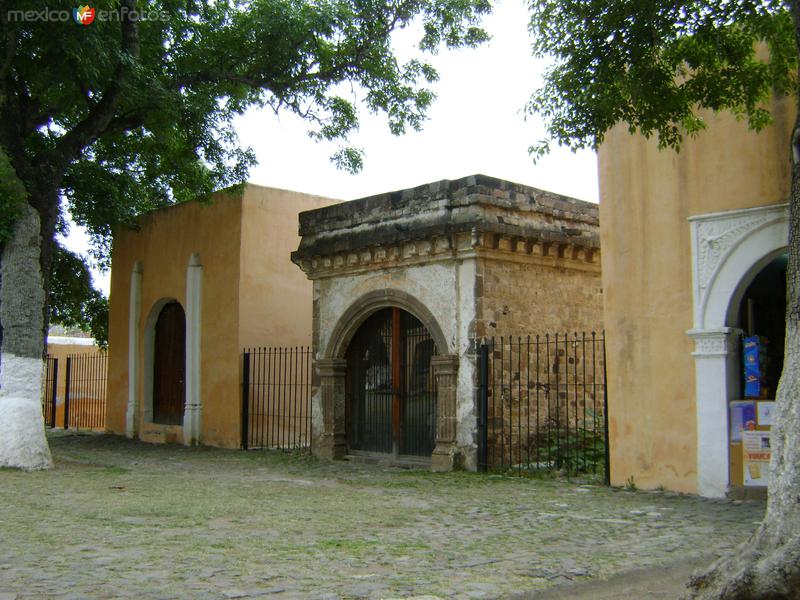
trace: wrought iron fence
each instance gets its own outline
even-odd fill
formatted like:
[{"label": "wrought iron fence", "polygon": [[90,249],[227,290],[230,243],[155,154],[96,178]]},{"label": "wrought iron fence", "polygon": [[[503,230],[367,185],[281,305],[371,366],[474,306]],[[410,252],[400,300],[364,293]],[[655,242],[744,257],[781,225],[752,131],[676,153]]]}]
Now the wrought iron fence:
[{"label": "wrought iron fence", "polygon": [[95,354],[79,354],[69,355],[66,360],[64,403],[64,428],[89,429],[104,429],[106,420],[107,388],[107,354],[103,352]]},{"label": "wrought iron fence", "polygon": [[48,355],[46,363],[46,379],[44,392],[42,400],[45,425],[51,428],[55,427],[56,421],[57,395],[58,371],[58,358]]},{"label": "wrought iron fence", "polygon": [[309,347],[261,347],[245,349],[242,360],[242,408],[241,443],[243,449],[268,448],[293,449],[310,447],[311,431],[312,355]]},{"label": "wrought iron fence", "polygon": [[478,341],[479,393],[479,461],[481,469],[512,469],[520,473],[541,470],[558,470],[571,475],[579,473],[594,473],[603,475],[607,483],[609,478],[607,398],[605,370],[605,339],[603,333],[581,333],[491,338]]}]

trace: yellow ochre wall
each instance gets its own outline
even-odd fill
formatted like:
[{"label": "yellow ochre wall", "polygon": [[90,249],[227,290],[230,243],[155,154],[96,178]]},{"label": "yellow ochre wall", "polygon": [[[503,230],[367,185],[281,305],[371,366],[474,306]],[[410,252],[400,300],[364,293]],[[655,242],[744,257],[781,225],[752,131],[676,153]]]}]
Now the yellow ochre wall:
[{"label": "yellow ochre wall", "polygon": [[[131,275],[136,261],[141,263],[141,310],[139,318],[139,365],[144,366],[144,342],[146,322],[155,304],[165,298],[178,300],[186,312],[186,275],[190,257],[196,252],[203,269],[201,300],[201,394],[203,409],[200,439],[208,445],[237,447],[239,434],[238,339],[230,333],[238,331],[238,266],[240,249],[241,198],[218,193],[210,204],[191,202],[165,208],[145,215],[138,220],[138,230],[122,229],[115,231],[112,259],[109,330],[109,401],[107,423],[109,431],[124,435],[128,393],[128,336]],[[146,441],[182,442],[182,428],[144,423],[142,418],[144,367],[136,375],[139,382],[137,428],[140,438]]]},{"label": "yellow ochre wall", "polygon": [[200,387],[202,410],[199,443],[224,447],[240,446],[240,353],[244,346],[311,344],[312,285],[290,260],[290,253],[298,246],[298,213],[336,202],[330,199],[247,184],[242,195],[215,194],[211,204],[191,202],[155,211],[138,219],[138,229],[116,231],[114,236],[109,333],[109,387],[108,430],[124,435],[128,395],[128,335],[131,274],[137,261],[141,263],[141,310],[139,318],[139,407],[136,427],[142,440],[154,442],[183,442],[182,427],[144,423],[141,417],[144,400],[144,344],[146,323],[156,302],[165,298],[178,300],[186,312],[186,277],[190,257],[196,253],[202,266],[200,345]]},{"label": "yellow ochre wall", "polygon": [[789,144],[794,102],[782,98],[772,104],[776,123],[756,135],[730,114],[706,115],[709,129],[686,141],[680,153],[658,149],[656,141],[630,135],[624,125],[611,129],[598,153],[600,193],[600,217],[608,375],[612,484],[623,485],[631,478],[641,488],[661,487],[691,493],[697,493],[697,439],[693,345],[686,333],[693,325],[690,216],[787,202],[790,183]]},{"label": "yellow ochre wall", "polygon": [[300,243],[298,214],[302,211],[312,210],[333,204],[340,201],[297,192],[249,185],[245,191],[242,215],[242,242],[240,258],[239,331],[239,348],[258,346],[310,346],[312,341],[312,283],[300,269],[290,261],[290,254]]},{"label": "yellow ochre wall", "polygon": [[66,381],[66,364],[68,356],[81,355],[99,356],[103,351],[89,338],[78,340],[74,338],[54,336],[48,336],[47,345],[47,355],[58,360],[58,369],[56,385],[56,427],[64,427],[64,404]]}]

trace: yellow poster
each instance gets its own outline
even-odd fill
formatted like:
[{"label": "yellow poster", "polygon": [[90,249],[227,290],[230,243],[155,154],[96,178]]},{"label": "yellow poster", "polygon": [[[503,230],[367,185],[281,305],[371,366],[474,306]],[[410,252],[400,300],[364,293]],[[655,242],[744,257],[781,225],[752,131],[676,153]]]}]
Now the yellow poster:
[{"label": "yellow poster", "polygon": [[771,435],[769,431],[751,431],[742,431],[744,482],[745,486],[767,486],[769,482],[769,465],[771,457]]}]

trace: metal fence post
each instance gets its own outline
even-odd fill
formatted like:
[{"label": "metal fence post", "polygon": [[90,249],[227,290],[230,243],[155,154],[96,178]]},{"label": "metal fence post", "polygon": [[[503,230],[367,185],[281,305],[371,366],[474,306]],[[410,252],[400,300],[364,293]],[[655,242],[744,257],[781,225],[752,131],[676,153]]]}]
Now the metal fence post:
[{"label": "metal fence post", "polygon": [[50,428],[55,428],[56,424],[56,408],[57,392],[58,370],[58,358],[53,358],[52,361],[53,366],[52,369],[51,406],[50,408],[51,412]]},{"label": "metal fence post", "polygon": [[247,450],[249,437],[249,398],[250,376],[250,352],[244,352],[243,357],[243,370],[242,393],[242,408],[241,439],[242,449]]},{"label": "metal fence post", "polygon": [[487,463],[488,461],[488,360],[489,356],[488,347],[484,339],[479,347],[479,396],[478,419],[479,454],[478,463],[480,471],[486,471],[488,467]]},{"label": "metal fence post", "polygon": [[66,363],[65,385],[64,408],[64,428],[65,430],[69,428],[69,408],[70,396],[71,374],[72,358],[67,356]]},{"label": "metal fence post", "polygon": [[604,394],[604,416],[605,450],[605,471],[604,476],[605,484],[610,486],[611,481],[610,474],[610,447],[609,424],[608,399],[608,389],[606,355],[605,333],[604,331],[602,336],[603,352],[603,372]]}]

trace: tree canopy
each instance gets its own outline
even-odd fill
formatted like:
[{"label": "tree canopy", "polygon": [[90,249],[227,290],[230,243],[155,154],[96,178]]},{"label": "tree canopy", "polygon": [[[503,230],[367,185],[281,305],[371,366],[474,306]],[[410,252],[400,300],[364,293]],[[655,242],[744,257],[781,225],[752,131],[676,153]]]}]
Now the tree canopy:
[{"label": "tree canopy", "polygon": [[[242,184],[255,158],[250,150],[239,146],[231,120],[250,107],[293,112],[310,123],[312,137],[341,142],[332,159],[341,167],[356,172],[362,165],[362,151],[347,145],[348,135],[358,126],[359,98],[368,110],[385,114],[392,133],[419,128],[435,95],[430,87],[438,74],[421,56],[401,64],[392,51],[391,33],[417,20],[421,23],[420,50],[476,45],[488,38],[478,21],[490,8],[488,0],[104,0],[78,7],[65,0],[0,0],[0,317],[4,369],[0,370],[0,465],[34,470],[52,465],[42,425],[39,381],[54,269],[72,271],[76,263],[53,244],[65,205],[76,223],[86,226],[93,241],[94,260],[108,262],[112,230],[147,210],[195,198],[208,198],[213,191]],[[29,373],[28,377],[11,377],[13,371]]]},{"label": "tree canopy", "polygon": [[82,23],[75,5],[63,0],[0,0],[0,122],[0,244],[10,238],[24,202],[36,207],[42,221],[43,259],[52,320],[67,326],[83,325],[103,338],[102,316],[106,308],[77,257],[50,242],[63,221],[65,206],[76,223],[86,227],[93,241],[92,258],[101,268],[109,266],[112,229],[146,211],[180,201],[208,197],[212,191],[241,184],[256,159],[250,149],[240,147],[231,120],[250,107],[292,112],[309,121],[311,137],[340,142],[332,161],[353,173],[362,167],[363,151],[347,145],[347,136],[359,126],[358,103],[375,112],[384,112],[393,134],[420,128],[435,95],[429,86],[438,79],[435,70],[420,57],[401,64],[392,53],[391,33],[418,18],[423,23],[419,49],[434,53],[439,46],[475,46],[487,38],[478,21],[490,8],[488,0],[120,0],[98,0]]},{"label": "tree canopy", "polygon": [[785,94],[796,89],[797,55],[792,18],[784,2],[773,0],[749,1],[587,0],[534,0],[530,3],[534,54],[554,56],[555,62],[545,75],[545,85],[532,96],[526,111],[545,117],[549,139],[531,147],[532,154],[546,153],[550,140],[574,149],[600,146],[607,130],[621,121],[646,136],[657,135],[660,146],[679,148],[683,137],[695,134],[706,126],[699,109],[728,110],[745,119],[758,131],[772,119],[763,103],[773,94]]},{"label": "tree canopy", "polygon": [[[1,125],[0,142],[26,189],[39,177],[38,166],[50,168],[76,222],[86,226],[95,239],[98,259],[106,258],[111,227],[146,210],[177,201],[208,196],[212,191],[242,182],[255,159],[249,149],[239,147],[230,120],[251,106],[291,111],[310,121],[313,137],[343,142],[333,159],[342,169],[359,170],[363,153],[346,145],[347,136],[358,126],[357,94],[371,111],[384,112],[393,133],[419,128],[435,95],[427,85],[437,80],[436,70],[419,58],[400,65],[391,48],[391,33],[418,18],[424,23],[420,49],[434,52],[438,46],[472,46],[487,39],[477,20],[490,9],[488,0],[321,0],[196,0],[101,0],[93,4],[94,20],[85,26],[75,22],[72,3],[61,0],[46,3],[46,15],[40,0],[0,1],[0,42],[5,51],[0,70]],[[4,202],[0,222],[13,218],[14,202]]]}]

